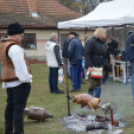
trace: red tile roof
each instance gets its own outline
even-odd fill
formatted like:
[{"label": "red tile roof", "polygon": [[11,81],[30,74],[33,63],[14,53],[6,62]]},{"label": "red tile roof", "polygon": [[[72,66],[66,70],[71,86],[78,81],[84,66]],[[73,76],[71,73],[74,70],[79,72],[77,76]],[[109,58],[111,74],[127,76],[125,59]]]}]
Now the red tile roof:
[{"label": "red tile roof", "polygon": [[30,10],[29,7],[30,9],[29,5],[31,0],[0,0],[0,26],[4,26],[14,22],[21,22],[19,23],[25,26],[44,26],[50,27],[54,26],[56,27],[58,22],[77,18],[81,17],[82,15],[73,11],[68,8],[64,6],[63,6],[54,0],[34,0],[36,3],[35,7],[32,7],[32,10],[37,10],[37,12],[39,16],[38,18],[33,18],[28,14]]}]

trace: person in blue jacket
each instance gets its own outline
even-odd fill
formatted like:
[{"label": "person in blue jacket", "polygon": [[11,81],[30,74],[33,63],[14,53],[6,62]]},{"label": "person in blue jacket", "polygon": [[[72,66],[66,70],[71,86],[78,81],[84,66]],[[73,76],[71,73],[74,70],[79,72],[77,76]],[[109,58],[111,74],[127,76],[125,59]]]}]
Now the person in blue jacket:
[{"label": "person in blue jacket", "polygon": [[125,49],[126,57],[127,60],[130,61],[131,71],[132,83],[131,81],[132,87],[132,91],[133,101],[134,99],[134,32],[131,32],[128,37],[127,40]]},{"label": "person in blue jacket", "polygon": [[[80,40],[76,37],[77,35],[78,34],[74,32],[70,32],[69,36],[70,40],[68,51],[68,53],[70,64],[70,76],[72,81],[73,87],[73,89],[69,92],[74,92],[74,91],[82,89],[81,88],[81,74],[82,66],[82,62],[83,48]],[[75,62],[76,64],[73,63]]]}]

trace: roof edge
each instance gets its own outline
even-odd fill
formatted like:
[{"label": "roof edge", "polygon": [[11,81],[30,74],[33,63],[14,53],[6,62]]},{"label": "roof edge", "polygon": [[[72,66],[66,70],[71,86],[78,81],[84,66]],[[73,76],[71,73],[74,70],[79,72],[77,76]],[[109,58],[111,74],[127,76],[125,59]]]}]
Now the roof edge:
[{"label": "roof edge", "polygon": [[[41,28],[48,29],[57,29],[57,26],[28,26],[22,25],[23,28],[36,29],[34,28],[39,29],[43,29]],[[0,25],[0,28],[4,28],[2,29],[7,28],[9,27],[7,25],[3,26]]]}]

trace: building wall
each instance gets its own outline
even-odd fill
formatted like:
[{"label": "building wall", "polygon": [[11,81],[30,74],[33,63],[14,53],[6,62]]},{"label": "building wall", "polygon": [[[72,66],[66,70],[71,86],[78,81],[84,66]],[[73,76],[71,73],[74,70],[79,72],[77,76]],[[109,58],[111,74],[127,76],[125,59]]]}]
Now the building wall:
[{"label": "building wall", "polygon": [[[38,59],[40,61],[45,60],[45,44],[50,37],[51,33],[57,33],[58,35],[58,30],[54,29],[56,30],[52,30],[38,29],[25,29],[25,33],[36,33],[36,41],[37,49],[35,50],[25,50],[26,53],[28,58],[31,59]],[[80,31],[80,30],[75,31],[76,30],[72,30],[74,31],[78,33],[79,37],[79,38],[82,42],[83,46],[85,42],[85,31],[83,30]],[[61,47],[61,34],[66,34],[70,32],[70,30],[59,30],[59,44]],[[5,29],[0,29],[0,33],[6,33],[7,30]],[[94,31],[87,31],[87,35],[88,35],[92,36],[93,32]]]}]

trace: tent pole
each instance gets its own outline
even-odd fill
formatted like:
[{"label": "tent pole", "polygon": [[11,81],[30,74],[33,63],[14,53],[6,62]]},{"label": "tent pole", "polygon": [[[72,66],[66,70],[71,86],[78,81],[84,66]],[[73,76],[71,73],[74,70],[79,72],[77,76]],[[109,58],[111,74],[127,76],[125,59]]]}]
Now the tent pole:
[{"label": "tent pole", "polygon": [[[124,31],[125,39],[125,46],[126,46],[127,34],[127,28],[125,23],[124,27]],[[127,56],[126,58],[126,84],[127,82]]]},{"label": "tent pole", "polygon": [[112,26],[112,35],[114,38],[114,28]]},{"label": "tent pole", "polygon": [[[65,81],[66,81],[66,91],[67,91],[67,105],[68,105],[68,116],[71,116],[71,113],[70,113],[70,101],[69,101],[70,100],[70,96],[69,97],[68,76],[67,76],[67,70],[65,66]],[[66,66],[66,65],[65,65]]]},{"label": "tent pole", "polygon": [[86,40],[87,28],[85,28],[85,43],[86,41]]}]

